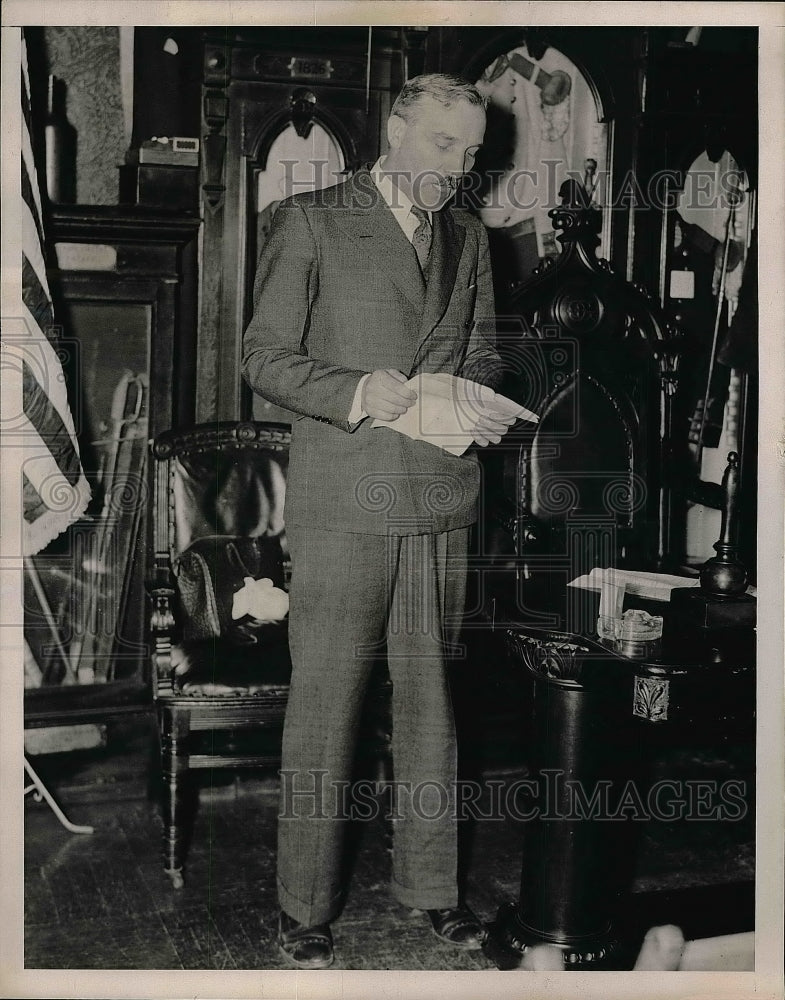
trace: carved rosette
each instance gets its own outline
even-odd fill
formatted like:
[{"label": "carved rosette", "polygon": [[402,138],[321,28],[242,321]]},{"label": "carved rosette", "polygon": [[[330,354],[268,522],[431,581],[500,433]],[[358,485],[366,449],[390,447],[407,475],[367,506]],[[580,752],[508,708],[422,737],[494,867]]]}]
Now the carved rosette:
[{"label": "carved rosette", "polygon": [[536,673],[555,678],[577,680],[583,657],[589,653],[589,648],[573,642],[554,639],[541,639],[510,631],[509,638],[514,651],[518,654],[527,668]]},{"label": "carved rosette", "polygon": [[554,314],[558,322],[569,331],[575,333],[588,333],[598,328],[602,321],[604,311],[603,306],[597,294],[587,288],[578,288],[573,287],[568,291],[558,294],[554,300],[553,307]]},{"label": "carved rosette", "polygon": [[634,716],[653,722],[667,721],[668,717],[669,691],[669,681],[665,678],[641,676],[635,676],[632,711]]}]

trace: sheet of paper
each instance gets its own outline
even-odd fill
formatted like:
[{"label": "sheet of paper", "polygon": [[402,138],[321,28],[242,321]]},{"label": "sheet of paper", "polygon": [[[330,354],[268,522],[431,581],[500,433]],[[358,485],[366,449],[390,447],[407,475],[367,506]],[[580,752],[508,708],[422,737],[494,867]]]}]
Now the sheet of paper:
[{"label": "sheet of paper", "polygon": [[[671,590],[677,587],[700,587],[700,580],[696,577],[687,577],[643,571],[622,570],[613,568],[594,568],[588,573],[569,582],[568,586],[583,589],[601,590],[604,583],[624,587],[627,593],[653,600],[670,601]],[[756,586],[750,585],[745,589],[748,595],[757,597]]]},{"label": "sheet of paper", "polygon": [[627,593],[653,600],[669,601],[672,588],[678,587],[697,587],[701,584],[698,578],[686,577],[642,571],[594,568],[591,572],[570,582],[568,586],[584,589],[602,590],[604,584],[623,588]]},{"label": "sheet of paper", "polygon": [[417,401],[403,414],[393,421],[374,419],[372,427],[387,427],[413,439],[431,443],[456,456],[461,455],[474,443],[478,418],[490,411],[500,413],[510,420],[510,426],[521,418],[535,423],[540,419],[535,413],[479,383],[445,373],[421,373],[408,380],[407,385],[418,393]]}]

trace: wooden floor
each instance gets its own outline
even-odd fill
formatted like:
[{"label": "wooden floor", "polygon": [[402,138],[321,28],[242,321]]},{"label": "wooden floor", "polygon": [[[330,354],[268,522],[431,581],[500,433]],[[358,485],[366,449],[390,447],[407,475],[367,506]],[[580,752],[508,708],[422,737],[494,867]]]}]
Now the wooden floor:
[{"label": "wooden floor", "polygon": [[[212,785],[205,774],[184,889],[175,892],[161,868],[159,808],[149,790],[153,751],[149,732],[137,733],[118,750],[34,758],[35,767],[51,783],[73,822],[94,824],[93,836],[66,833],[44,803],[26,802],[25,891],[25,966],[31,969],[77,969],[241,970],[285,968],[274,944],[277,905],[274,875],[277,783],[274,775],[241,778],[224,774]],[[648,823],[636,865],[633,901],[641,926],[664,922],[680,923],[688,938],[753,929],[754,821],[751,809],[736,822],[672,820]],[[483,952],[461,953],[437,941],[423,916],[414,915],[396,903],[387,890],[390,861],[380,821],[357,825],[350,893],[343,914],[333,925],[338,968],[419,970],[493,969],[495,964]],[[483,921],[492,921],[501,903],[518,898],[522,825],[509,819],[479,822],[466,831],[467,898]],[[749,804],[753,801],[751,748],[728,747],[710,752],[673,749],[662,766],[668,774],[686,778],[736,778],[746,783]],[[509,782],[520,776],[511,770],[484,775]]]}]

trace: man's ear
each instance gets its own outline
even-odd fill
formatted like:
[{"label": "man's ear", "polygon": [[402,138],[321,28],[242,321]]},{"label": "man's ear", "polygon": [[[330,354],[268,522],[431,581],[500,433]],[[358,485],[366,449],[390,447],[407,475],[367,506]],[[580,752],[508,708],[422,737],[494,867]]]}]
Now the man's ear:
[{"label": "man's ear", "polygon": [[387,135],[390,148],[397,149],[400,145],[408,125],[405,120],[397,115],[391,115],[388,120],[387,125]]}]

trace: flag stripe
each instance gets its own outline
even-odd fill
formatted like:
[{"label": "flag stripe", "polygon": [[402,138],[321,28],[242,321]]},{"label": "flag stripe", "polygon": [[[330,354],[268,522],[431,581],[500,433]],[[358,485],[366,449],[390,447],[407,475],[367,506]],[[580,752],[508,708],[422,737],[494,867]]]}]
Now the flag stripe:
[{"label": "flag stripe", "polygon": [[54,325],[54,316],[51,302],[24,250],[22,256],[22,300],[42,332],[46,334]]},{"label": "flag stripe", "polygon": [[[21,101],[24,126],[22,130],[21,141],[22,162],[30,181],[30,191],[32,198],[30,205],[30,210],[34,217],[36,225],[40,235],[40,248],[45,247],[45,241],[43,231],[43,212],[33,149],[32,144],[34,132],[32,125],[32,119],[29,82],[27,77],[26,52],[23,43],[22,54],[22,78]],[[25,197],[25,190],[23,185],[23,197]]]},{"label": "flag stripe", "polygon": [[43,230],[43,211],[34,154],[31,143],[31,136],[23,129],[21,137],[21,148],[22,160],[28,173],[35,214],[38,226]]},{"label": "flag stripe", "polygon": [[31,109],[31,103],[26,68],[23,61],[21,68],[21,102],[24,126],[27,133],[32,137],[34,133],[32,122]]},{"label": "flag stripe", "polygon": [[[22,484],[27,540],[35,540],[38,551],[84,513],[90,498],[90,490],[83,475],[74,486],[65,482],[57,464],[43,444],[39,442],[37,449],[33,448],[34,455],[26,459],[22,474],[23,478]],[[29,433],[34,436],[35,432],[31,427]],[[28,484],[25,488],[25,478]]]},{"label": "flag stripe", "polygon": [[[24,497],[25,505],[30,504],[30,508],[25,507],[25,520],[29,523],[24,554],[30,554],[27,547],[31,541],[37,542],[32,554],[38,551],[84,513],[90,500],[90,490],[83,472],[74,486],[66,481],[56,460],[39,436],[33,424],[24,417],[19,423],[19,432],[24,436],[25,444],[22,472],[30,484]],[[37,509],[38,503],[43,503],[43,508]]]},{"label": "flag stripe", "polygon": [[[41,386],[58,412],[71,437],[75,437],[73,422],[66,389],[66,385],[58,350],[58,341],[51,342],[39,332],[13,344],[7,345],[7,354],[11,357],[17,357],[19,361],[17,368],[20,374],[22,362],[26,361]],[[35,321],[23,306],[23,312],[27,330],[33,330]]]},{"label": "flag stripe", "polygon": [[[75,521],[83,515],[90,500],[90,488],[82,472],[75,486],[66,481],[54,457],[39,437],[34,426],[28,420],[22,419],[18,428],[25,442],[22,482],[23,511],[25,524],[24,555],[34,555],[65,530],[71,522]],[[25,487],[25,477],[29,485]]]},{"label": "flag stripe", "polygon": [[29,523],[35,522],[40,517],[45,514],[48,509],[46,505],[35,487],[23,471],[23,513],[25,520]]},{"label": "flag stripe", "polygon": [[91,493],[81,466],[78,445],[68,401],[62,364],[57,351],[57,330],[46,270],[44,215],[32,143],[33,110],[31,104],[25,39],[23,31],[21,104],[22,132],[20,154],[20,200],[22,251],[22,300],[24,336],[9,348],[9,358],[17,359],[22,382],[22,410],[18,431],[24,446],[21,482],[25,528],[24,539],[25,556],[37,553],[85,512]]},{"label": "flag stripe", "polygon": [[[58,350],[58,341],[51,342],[37,330],[35,335],[29,334],[26,338],[5,346],[8,357],[18,358],[17,370],[21,373],[23,360],[29,365],[31,370],[57,410],[64,425],[68,430],[70,437],[75,438],[74,427],[66,389],[66,385]],[[28,332],[34,329],[34,320],[22,304],[23,317],[27,322],[25,327]]]},{"label": "flag stripe", "polygon": [[38,238],[35,221],[26,203],[21,200],[20,204],[21,226],[21,238],[22,248],[37,277],[39,283],[46,293],[47,298],[51,299],[46,266]]},{"label": "flag stripe", "polygon": [[21,167],[21,187],[22,197],[33,219],[39,239],[42,245],[44,241],[44,236],[42,223],[34,197],[31,183],[26,161],[22,156]]},{"label": "flag stripe", "polygon": [[27,417],[35,428],[44,444],[55,458],[64,476],[70,485],[75,485],[79,478],[80,470],[79,455],[59,414],[38,382],[27,363],[23,361],[22,366],[24,409]]}]

